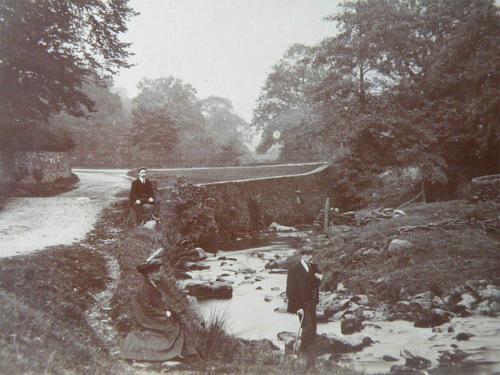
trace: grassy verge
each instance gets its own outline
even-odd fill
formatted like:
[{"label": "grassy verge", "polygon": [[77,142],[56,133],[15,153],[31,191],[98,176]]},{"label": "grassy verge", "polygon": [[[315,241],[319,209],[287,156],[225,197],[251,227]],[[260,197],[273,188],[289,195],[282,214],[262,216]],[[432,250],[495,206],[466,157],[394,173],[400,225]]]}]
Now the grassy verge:
[{"label": "grassy verge", "polygon": [[109,231],[115,221],[121,221],[120,212],[109,209],[103,215],[96,227],[82,243],[66,246],[55,246],[33,254],[8,258],[0,259],[0,373],[5,374],[97,374],[114,373],[116,365],[87,324],[85,313],[95,300],[95,295],[105,288],[107,274],[104,260],[101,254],[111,245],[102,240],[111,237]]},{"label": "grassy verge", "polygon": [[[397,228],[411,225],[416,226],[444,220],[457,218],[482,220],[498,218],[500,205],[492,201],[473,204],[463,201],[449,201],[427,204],[415,204],[404,209],[407,216],[373,221],[363,227],[351,227],[346,233],[333,235],[327,245],[318,244],[316,253],[320,264],[326,272],[324,287],[328,290],[334,290],[338,282],[342,281],[348,288],[356,293],[370,294],[381,300],[398,300],[402,288],[411,295],[431,289],[436,294],[471,280],[487,279],[496,283],[500,282],[500,239],[497,232],[484,230],[479,226],[465,225],[443,229],[416,230],[401,234]],[[409,241],[414,245],[410,251],[390,255],[386,250],[391,240],[396,238]],[[372,255],[362,255],[363,249],[376,249]]]}]

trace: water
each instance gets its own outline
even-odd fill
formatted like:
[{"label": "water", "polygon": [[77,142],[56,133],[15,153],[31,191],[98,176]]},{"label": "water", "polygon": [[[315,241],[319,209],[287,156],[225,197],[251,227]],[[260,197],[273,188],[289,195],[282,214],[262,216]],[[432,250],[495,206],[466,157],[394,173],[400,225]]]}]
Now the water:
[{"label": "water", "polygon": [[[489,375],[500,370],[500,319],[496,318],[474,316],[467,318],[456,318],[450,323],[440,326],[442,333],[435,333],[429,328],[415,328],[411,322],[401,321],[388,322],[384,321],[371,323],[362,332],[347,336],[355,340],[367,336],[371,337],[376,343],[360,352],[344,356],[339,363],[369,374],[388,373],[393,364],[403,365],[405,361],[399,353],[403,348],[432,361],[432,368],[428,374],[442,375],[451,373],[461,375]],[[277,339],[277,334],[282,331],[297,332],[299,325],[298,319],[295,315],[282,312],[286,308],[282,295],[286,288],[286,274],[271,274],[264,267],[268,260],[276,254],[281,255],[292,252],[297,243],[297,237],[307,236],[306,232],[298,232],[291,235],[276,235],[258,238],[252,246],[251,240],[242,243],[249,248],[241,249],[241,242],[233,247],[240,250],[219,252],[218,256],[224,256],[236,259],[236,261],[222,261],[213,256],[201,263],[211,267],[206,270],[190,272],[193,279],[184,281],[188,283],[214,280],[222,274],[228,274],[225,279],[233,282],[233,298],[229,300],[216,300],[198,301],[201,314],[207,317],[215,311],[224,313],[230,332],[246,339],[269,339],[282,348],[285,344]],[[453,351],[452,343],[470,355],[460,367],[448,368],[440,368],[438,360],[441,351]],[[334,334],[340,336],[340,321],[318,324],[318,333]],[[468,332],[476,335],[468,341],[457,341],[454,337],[461,332]],[[381,357],[387,354],[399,359],[399,362],[384,362]],[[240,270],[250,268],[256,271],[255,274],[243,274]],[[265,260],[255,256],[256,251],[265,254]],[[447,333],[450,325],[454,327],[454,333]],[[255,281],[255,277],[261,277],[263,281]]]}]

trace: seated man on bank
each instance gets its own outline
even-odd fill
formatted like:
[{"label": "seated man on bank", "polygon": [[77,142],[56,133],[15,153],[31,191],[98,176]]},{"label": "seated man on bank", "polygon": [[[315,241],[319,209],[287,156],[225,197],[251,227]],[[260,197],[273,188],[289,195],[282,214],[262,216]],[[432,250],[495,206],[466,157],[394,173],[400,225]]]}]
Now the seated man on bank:
[{"label": "seated man on bank", "polygon": [[174,312],[170,297],[165,293],[162,278],[162,260],[155,259],[137,266],[137,271],[143,275],[143,282],[137,291],[133,312],[135,319],[135,327],[126,337],[120,349],[120,359],[153,362],[161,362],[180,357],[190,357],[197,354],[196,341],[189,327],[185,326],[183,318],[185,311]]},{"label": "seated man on bank", "polygon": [[144,208],[144,204],[148,204],[153,205],[153,219],[158,221],[158,203],[155,196],[155,190],[152,181],[146,178],[147,174],[147,170],[144,166],[138,169],[138,178],[132,181],[130,192],[130,201],[136,215],[136,220],[139,226],[145,222]]}]

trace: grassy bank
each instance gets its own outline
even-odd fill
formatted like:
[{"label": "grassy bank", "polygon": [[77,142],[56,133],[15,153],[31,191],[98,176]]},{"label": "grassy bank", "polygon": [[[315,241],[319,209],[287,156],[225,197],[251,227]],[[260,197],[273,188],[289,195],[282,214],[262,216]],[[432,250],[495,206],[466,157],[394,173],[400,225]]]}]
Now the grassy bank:
[{"label": "grassy bank", "polygon": [[[338,282],[342,282],[355,293],[369,294],[380,300],[398,300],[402,289],[411,295],[429,290],[439,295],[444,291],[472,280],[486,279],[498,284],[500,280],[500,239],[499,232],[479,224],[485,220],[498,220],[500,205],[492,201],[469,203],[465,201],[449,201],[426,204],[416,204],[403,208],[406,215],[387,219],[373,219],[364,226],[331,231],[329,241],[316,244],[316,252],[321,266],[326,272],[324,287],[328,290],[334,290]],[[389,253],[387,249],[390,242],[395,238],[410,241],[413,245],[412,249],[396,253]],[[455,220],[469,222],[465,224],[433,227],[428,224]],[[401,233],[401,227],[422,226],[419,228]],[[368,249],[375,249],[369,254],[362,254]],[[360,214],[369,216],[370,212],[362,212]]]},{"label": "grassy bank", "polygon": [[33,254],[0,259],[0,373],[7,374],[99,374],[114,373],[121,365],[115,363],[88,326],[85,313],[95,301],[95,295],[105,288],[107,274],[104,260],[101,254],[110,246],[104,239],[112,237],[109,232],[115,222],[121,220],[121,213],[110,209],[105,213],[87,239],[79,244],[64,246],[55,246]]}]

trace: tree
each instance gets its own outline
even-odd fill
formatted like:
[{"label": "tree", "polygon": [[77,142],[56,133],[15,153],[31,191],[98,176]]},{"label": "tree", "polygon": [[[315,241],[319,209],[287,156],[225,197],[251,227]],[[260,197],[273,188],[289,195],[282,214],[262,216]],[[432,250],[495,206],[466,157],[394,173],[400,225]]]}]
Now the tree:
[{"label": "tree", "polygon": [[136,14],[128,5],[128,0],[40,0],[36,1],[20,0],[1,0],[0,5],[0,112],[2,130],[8,135],[3,139],[10,142],[18,130],[18,126],[31,128],[46,121],[50,116],[63,110],[71,115],[81,117],[94,109],[94,103],[82,89],[86,82],[94,81],[116,73],[120,68],[129,67],[127,60],[130,55],[128,51],[129,44],[120,41],[119,36],[127,30],[126,21]]},{"label": "tree", "polygon": [[235,113],[231,101],[225,98],[211,96],[201,101],[202,111],[205,119],[205,123],[208,131],[214,140],[214,143],[217,149],[216,152],[222,153],[221,162],[235,162],[238,158],[244,154],[248,154],[249,152],[243,141],[248,133],[249,126],[247,122]]},{"label": "tree", "polygon": [[313,48],[299,44],[295,44],[289,48],[280,61],[274,66],[272,71],[267,78],[265,85],[259,97],[252,121],[252,125],[258,130],[262,132],[262,140],[258,148],[259,152],[266,152],[272,145],[277,144],[286,145],[290,143],[289,135],[300,133],[300,129],[316,124],[311,117],[314,113],[311,91],[323,77],[322,70],[314,67],[312,62]]}]

